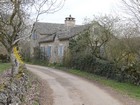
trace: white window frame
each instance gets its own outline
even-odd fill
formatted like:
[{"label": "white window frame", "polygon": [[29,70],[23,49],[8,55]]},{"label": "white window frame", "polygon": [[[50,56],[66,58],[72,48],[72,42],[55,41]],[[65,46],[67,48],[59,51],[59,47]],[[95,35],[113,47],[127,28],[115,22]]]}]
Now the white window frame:
[{"label": "white window frame", "polygon": [[[63,57],[64,55],[64,44],[63,46],[62,44],[58,46],[58,55],[59,57]],[[61,50],[62,50],[62,51],[61,52]]]}]

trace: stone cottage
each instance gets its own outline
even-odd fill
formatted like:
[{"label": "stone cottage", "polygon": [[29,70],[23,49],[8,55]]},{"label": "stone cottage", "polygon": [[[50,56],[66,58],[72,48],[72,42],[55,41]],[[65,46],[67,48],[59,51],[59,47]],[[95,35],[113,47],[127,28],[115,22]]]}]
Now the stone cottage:
[{"label": "stone cottage", "polygon": [[80,33],[81,32],[82,32],[90,26],[88,25],[75,25],[75,18],[73,18],[70,14],[70,16],[65,18],[65,24],[49,23],[45,23],[39,22],[35,23],[34,33],[33,34],[31,38],[31,45],[30,43],[31,49],[31,55],[34,56],[35,48],[38,47],[40,48],[42,56],[42,58],[44,57],[48,59],[50,63],[59,62],[61,62],[64,56],[64,54],[67,50],[69,45],[69,40]]}]

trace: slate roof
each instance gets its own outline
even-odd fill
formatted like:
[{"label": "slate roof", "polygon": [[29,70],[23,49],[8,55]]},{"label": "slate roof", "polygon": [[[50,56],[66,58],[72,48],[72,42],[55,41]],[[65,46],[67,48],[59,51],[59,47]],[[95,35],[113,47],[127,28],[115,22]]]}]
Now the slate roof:
[{"label": "slate roof", "polygon": [[64,30],[65,28],[64,24],[48,23],[38,22],[35,23],[35,28],[36,32],[40,34],[40,35],[45,34],[52,34],[59,30]]},{"label": "slate roof", "polygon": [[65,26],[65,24],[48,23],[44,23],[39,22],[35,23],[35,29],[38,34],[43,35],[45,36],[39,40],[41,41],[38,41],[41,43],[54,41],[54,38],[57,36],[59,40],[65,40],[70,38],[85,30],[87,27],[88,29],[88,25],[76,25],[75,27],[69,28]]}]

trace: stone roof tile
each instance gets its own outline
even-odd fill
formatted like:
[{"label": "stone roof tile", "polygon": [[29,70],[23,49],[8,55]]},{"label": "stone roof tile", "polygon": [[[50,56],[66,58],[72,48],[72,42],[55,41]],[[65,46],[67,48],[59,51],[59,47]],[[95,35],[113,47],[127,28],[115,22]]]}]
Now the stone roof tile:
[{"label": "stone roof tile", "polygon": [[69,28],[65,26],[65,24],[48,23],[47,23],[46,23],[39,22],[35,23],[35,29],[38,34],[43,35],[47,35],[41,39],[40,40],[41,43],[45,42],[49,42],[54,40],[55,36],[57,36],[59,40],[69,39],[70,38],[85,30],[87,28],[88,28],[89,25],[76,25],[75,27]]}]

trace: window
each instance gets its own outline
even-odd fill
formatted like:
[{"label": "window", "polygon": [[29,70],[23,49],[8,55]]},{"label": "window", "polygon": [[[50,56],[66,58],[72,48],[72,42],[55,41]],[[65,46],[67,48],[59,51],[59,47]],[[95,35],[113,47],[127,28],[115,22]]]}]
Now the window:
[{"label": "window", "polygon": [[51,56],[51,46],[48,46],[47,49],[46,53],[47,51],[47,57],[50,58]]},{"label": "window", "polygon": [[64,46],[62,45],[58,47],[58,55],[59,57],[63,57],[64,53]]},{"label": "window", "polygon": [[48,58],[50,59],[51,55],[51,46],[43,46],[45,47],[40,47],[40,58],[44,60]]}]

